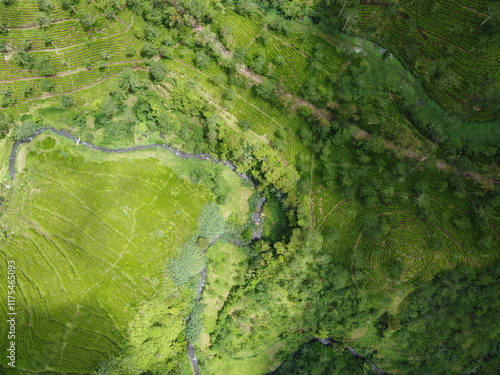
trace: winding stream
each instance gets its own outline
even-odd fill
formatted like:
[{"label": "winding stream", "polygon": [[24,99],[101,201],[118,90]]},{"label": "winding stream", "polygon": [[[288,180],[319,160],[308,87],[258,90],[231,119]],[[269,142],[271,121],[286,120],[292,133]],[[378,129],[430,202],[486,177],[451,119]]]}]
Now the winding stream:
[{"label": "winding stream", "polygon": [[[369,365],[373,372],[382,375],[388,375],[388,373],[380,369],[372,362],[367,358],[361,355],[355,351],[352,347],[349,346],[345,349],[350,352],[353,357],[360,359]],[[305,344],[308,344],[316,341],[326,346],[334,345],[336,341],[330,338],[326,338],[322,339],[322,338],[315,337],[304,344],[302,344],[300,348],[291,354],[292,359],[296,357],[300,352]],[[273,375],[277,373],[283,365],[284,361],[279,367],[272,371],[264,375]]]},{"label": "winding stream", "polygon": [[20,145],[31,142],[35,137],[44,132],[49,130],[58,135],[74,141],[79,145],[83,145],[89,148],[108,153],[124,153],[148,149],[157,148],[157,147],[167,149],[173,152],[180,157],[184,159],[191,159],[208,160],[221,165],[228,167],[236,173],[241,179],[250,180],[250,177],[245,174],[240,173],[236,171],[236,166],[230,162],[214,158],[211,155],[202,153],[200,154],[193,154],[184,152],[177,149],[166,144],[159,144],[143,145],[121,148],[109,148],[97,146],[87,142],[80,141],[80,138],[73,135],[65,130],[61,130],[50,127],[43,127],[38,130],[31,136],[21,140],[15,141],[9,160],[9,172],[11,179],[14,179],[17,174],[15,166],[17,156]]}]

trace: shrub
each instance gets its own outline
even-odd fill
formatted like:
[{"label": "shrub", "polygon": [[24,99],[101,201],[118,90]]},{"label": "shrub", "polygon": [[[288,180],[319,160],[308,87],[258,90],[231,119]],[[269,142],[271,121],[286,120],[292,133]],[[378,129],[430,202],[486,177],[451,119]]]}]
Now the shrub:
[{"label": "shrub", "polygon": [[126,50],[126,56],[129,57],[133,57],[135,55],[136,51],[135,47],[131,46],[128,46]]},{"label": "shrub", "polygon": [[47,92],[51,92],[55,88],[55,84],[52,80],[48,79],[43,79],[40,84],[43,91]]},{"label": "shrub", "polygon": [[33,87],[29,86],[25,86],[23,90],[23,96],[27,98],[28,97],[32,96],[34,92],[34,91]]},{"label": "shrub", "polygon": [[12,137],[14,140],[21,140],[29,137],[33,135],[39,130],[40,126],[30,121],[25,121],[20,125],[15,128],[13,132]]},{"label": "shrub", "polygon": [[205,306],[202,302],[196,301],[192,310],[186,321],[186,337],[189,343],[193,344],[199,341],[203,325],[203,311]]},{"label": "shrub", "polygon": [[56,73],[56,69],[53,63],[46,56],[42,56],[42,57],[36,59],[36,60],[34,64],[36,70],[42,75],[46,77],[55,75]]},{"label": "shrub", "polygon": [[44,42],[45,46],[48,46],[52,44],[53,42],[52,38],[48,35],[44,33],[41,37],[43,42]]},{"label": "shrub", "polygon": [[92,59],[90,58],[89,58],[84,61],[85,68],[90,71],[92,68],[94,63]]},{"label": "shrub", "polygon": [[52,1],[50,0],[37,0],[38,7],[41,12],[50,12],[54,7],[54,5]]},{"label": "shrub", "polygon": [[308,106],[301,106],[299,110],[299,112],[302,116],[307,117],[311,116],[312,114],[312,109]]},{"label": "shrub", "polygon": [[146,43],[142,46],[141,50],[141,54],[142,56],[147,58],[151,58],[157,54],[158,52],[157,48],[151,43]]},{"label": "shrub", "polygon": [[159,49],[159,54],[161,58],[166,59],[172,59],[174,55],[172,48],[165,46],[161,46]]},{"label": "shrub", "polygon": [[275,91],[276,87],[274,83],[270,80],[269,79],[265,79],[262,84],[256,85],[255,87],[256,93],[264,99],[269,100],[274,98],[275,96]]},{"label": "shrub", "polygon": [[9,33],[9,29],[0,21],[0,35],[7,35]]},{"label": "shrub", "polygon": [[226,224],[218,206],[212,203],[205,206],[198,218],[198,224],[199,236],[210,239],[211,240],[223,234],[227,229]]},{"label": "shrub", "polygon": [[181,285],[189,281],[191,278],[200,273],[206,263],[206,257],[196,243],[196,239],[194,238],[188,241],[178,256],[168,263],[166,269],[167,273],[176,285]]},{"label": "shrub", "polygon": [[165,76],[168,72],[167,68],[161,62],[157,62],[153,61],[149,63],[149,73],[150,79],[154,82],[161,82],[164,78]]},{"label": "shrub", "polygon": [[12,89],[8,88],[9,89],[3,90],[1,92],[2,96],[2,100],[1,104],[4,108],[12,106],[16,104],[16,99],[13,94]]},{"label": "shrub", "polygon": [[74,14],[76,11],[78,4],[79,4],[79,0],[61,0],[61,5],[62,9],[68,11],[70,14]]},{"label": "shrub", "polygon": [[252,121],[248,119],[244,119],[240,121],[239,120],[238,126],[244,131],[251,129],[253,124],[252,125]]},{"label": "shrub", "polygon": [[204,52],[202,51],[200,51],[196,53],[196,55],[194,61],[195,66],[200,69],[203,70],[207,68],[211,61],[210,57]]},{"label": "shrub", "polygon": [[0,139],[4,139],[7,134],[11,125],[7,118],[2,114],[0,114]]},{"label": "shrub", "polygon": [[41,13],[37,15],[36,19],[38,24],[41,29],[45,29],[49,27],[52,22],[52,17],[49,15],[45,13]]},{"label": "shrub", "polygon": [[66,108],[69,108],[73,106],[74,104],[74,100],[72,96],[68,95],[62,95],[61,98],[61,105]]}]

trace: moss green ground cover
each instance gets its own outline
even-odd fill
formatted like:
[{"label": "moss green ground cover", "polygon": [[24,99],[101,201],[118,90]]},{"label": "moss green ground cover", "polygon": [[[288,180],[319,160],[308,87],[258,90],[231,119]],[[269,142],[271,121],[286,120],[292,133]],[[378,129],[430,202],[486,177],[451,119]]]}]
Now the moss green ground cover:
[{"label": "moss green ground cover", "polygon": [[[204,185],[192,183],[182,172],[191,168],[212,169],[230,193],[234,189],[245,196],[245,190],[234,176],[228,176],[223,167],[200,161],[182,160],[167,151],[149,151],[123,155],[109,155],[72,145],[68,140],[44,133],[19,154],[18,167],[26,169],[16,179],[4,225],[9,235],[1,250],[3,261],[14,259],[18,268],[17,301],[18,355],[17,372],[6,369],[6,359],[2,358],[2,373],[23,374],[35,371],[39,373],[88,373],[118,350],[127,336],[127,328],[140,304],[154,295],[162,284],[162,274],[166,261],[176,255],[177,249],[197,226],[196,219],[204,206],[213,199],[213,195]],[[224,212],[245,211],[230,201],[224,207]],[[6,269],[2,267],[2,277],[6,278]],[[6,337],[2,337],[2,347],[6,345]],[[2,321],[2,332],[7,328]]]},{"label": "moss green ground cover", "polygon": [[[51,53],[58,75],[48,79],[56,85],[47,93],[45,78],[23,69],[6,55],[0,65],[3,80],[2,114],[11,114],[14,129],[29,121],[65,129],[99,146],[126,147],[135,144],[167,143],[186,152],[205,152],[238,165],[239,170],[256,177],[269,198],[264,209],[263,239],[242,250],[229,235],[209,249],[205,248],[215,233],[198,236],[204,204],[194,202],[199,194],[220,204],[217,230],[227,229],[223,221],[241,225],[248,221],[250,189],[244,188],[228,168],[218,172],[212,164],[178,159],[160,150],[113,156],[79,148],[77,155],[66,141],[47,134],[19,153],[18,170],[28,169],[18,177],[14,193],[4,194],[11,210],[7,219],[12,232],[3,261],[15,255],[30,269],[20,276],[24,301],[34,302],[33,323],[24,314],[28,335],[27,366],[37,371],[87,373],[91,362],[100,363],[125,343],[126,347],[113,374],[155,374],[190,373],[185,336],[191,334],[203,374],[260,374],[274,369],[312,337],[330,337],[363,351],[389,372],[401,371],[400,359],[418,351],[414,345],[397,359],[387,348],[395,344],[390,335],[405,304],[401,299],[444,270],[461,265],[469,274],[498,264],[498,203],[488,201],[493,194],[455,175],[402,156],[404,149],[470,170],[471,164],[450,162],[438,132],[432,137],[427,124],[447,134],[457,131],[479,144],[496,144],[495,124],[445,121],[434,124],[433,119],[450,119],[397,59],[381,52],[380,46],[355,38],[331,34],[307,22],[290,22],[280,31],[280,16],[273,11],[243,15],[231,6],[220,5],[210,24],[200,20],[201,28],[175,21],[175,8],[170,7],[170,27],[146,20],[151,12],[125,10],[109,25],[90,3],[80,5],[98,17],[98,32],[85,32],[75,19],[53,24],[45,31],[55,42],[47,47],[39,30],[27,28],[34,20],[35,1],[26,1],[8,9],[24,12],[24,20],[11,10],[0,17],[11,30],[3,39],[18,49],[26,38],[33,41],[33,58]],[[169,51],[161,63],[168,71],[161,83],[142,82],[150,76],[139,50],[146,45]],[[385,150],[353,136],[360,128],[402,149]],[[13,141],[7,138],[0,143],[0,171],[7,176],[8,152]],[[202,299],[195,304],[199,270],[207,264],[207,285]],[[278,89],[263,96],[257,83],[267,77]],[[306,99],[324,115],[320,119],[300,110]],[[427,325],[420,321],[414,335],[426,343]],[[172,264],[173,281],[161,280],[164,263]],[[467,366],[453,365],[457,372],[472,372],[471,362],[456,354]],[[76,104],[63,109],[60,94],[70,94]],[[255,73],[240,74],[234,63],[243,63]],[[439,339],[424,357],[432,361]],[[70,15],[57,9],[56,20],[64,20]],[[51,322],[46,331],[37,331],[39,322]],[[211,38],[221,41],[228,51],[221,51]],[[196,63],[199,56],[209,57],[207,65]],[[76,31],[71,39],[65,38],[70,25]],[[163,203],[171,195],[178,208]],[[128,78],[120,73],[123,67],[131,67]],[[494,175],[490,165],[478,171]],[[453,155],[454,143],[444,146]],[[17,104],[9,102],[8,88]],[[182,324],[191,309],[188,326]],[[11,76],[28,80],[7,81]],[[479,113],[478,120],[490,118]],[[14,254],[21,247],[29,250]]]}]

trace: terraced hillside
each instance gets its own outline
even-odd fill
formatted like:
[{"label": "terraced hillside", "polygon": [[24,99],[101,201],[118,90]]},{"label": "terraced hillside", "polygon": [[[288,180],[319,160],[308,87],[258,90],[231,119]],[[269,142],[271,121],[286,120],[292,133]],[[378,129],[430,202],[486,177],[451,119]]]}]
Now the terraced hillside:
[{"label": "terraced hillside", "polygon": [[[419,319],[410,333],[423,339],[406,346],[411,316],[434,316],[431,296],[418,305],[422,290],[435,290],[435,283],[451,283],[448,271],[466,285],[476,283],[499,264],[498,131],[495,106],[475,103],[497,85],[495,52],[487,44],[482,51],[463,52],[454,30],[431,51],[432,42],[448,31],[444,25],[427,38],[412,61],[405,54],[413,49],[394,43],[410,18],[421,36],[424,3],[399,2],[395,5],[365,2],[356,7],[332,1],[320,17],[315,9],[326,4],[291,1],[285,3],[190,1],[26,1],[0,4],[2,58],[0,62],[0,147],[2,251],[4,261],[14,257],[19,265],[20,325],[28,337],[19,348],[18,373],[176,374],[200,371],[204,374],[256,374],[276,370],[293,352],[319,338],[334,339],[338,373],[361,373],[360,357],[345,354],[348,347],[395,373],[417,373],[418,368],[435,368],[437,362],[453,363],[453,370],[465,373],[495,365],[496,351],[479,344],[481,337],[468,333],[467,345],[479,348],[472,355],[446,338],[461,324],[454,316],[442,338],[425,347],[424,338],[432,334]],[[183,160],[164,150],[148,149],[136,153],[104,154],[84,147],[88,143],[109,149],[164,144],[206,160]],[[15,141],[26,139],[48,125],[74,134],[77,145],[52,133],[42,133],[22,148],[16,159],[17,177],[9,175],[9,156]],[[484,332],[478,317],[491,318],[498,307],[492,302],[479,309],[473,301],[464,301],[464,315],[472,318],[466,332]],[[448,86],[437,80],[450,72],[469,76],[461,66],[484,53],[492,56],[478,64],[468,87],[459,76]],[[441,48],[451,48],[456,61],[435,73],[423,71],[447,54]],[[441,17],[448,8],[458,11],[458,19],[473,11],[441,0],[432,17]],[[210,162],[216,159],[230,161],[236,171],[250,177],[243,181],[227,167]],[[367,35],[378,43],[332,31],[335,23],[350,34]],[[481,287],[490,296],[494,276],[486,277]],[[317,24],[319,19],[340,13],[338,22]],[[461,121],[447,110],[477,122]],[[488,85],[480,85],[485,75],[493,75]]]},{"label": "terraced hillside", "polygon": [[[64,93],[69,94],[94,85],[116,74],[126,66],[132,66],[147,60],[138,55],[140,44],[133,31],[142,23],[130,12],[120,12],[119,17],[109,18],[95,6],[88,4],[79,4],[77,13],[71,13],[62,9],[59,3],[54,2],[46,12],[41,12],[36,1],[21,1],[8,5],[1,4],[1,22],[4,28],[4,33],[0,38],[3,48],[3,58],[0,62],[0,79],[5,106],[7,99],[12,103],[29,103],[36,99]],[[51,21],[43,27],[39,26],[37,21],[44,13]],[[85,16],[92,20],[92,27],[86,27],[83,20]]]},{"label": "terraced hillside", "polygon": [[500,64],[498,32],[498,7],[495,1],[424,1],[420,2],[406,1],[362,1],[360,7],[356,9],[356,20],[349,25],[351,31],[358,30],[360,35],[367,35],[387,47],[403,60],[422,81],[435,98],[447,108],[466,119],[485,120],[498,118],[498,93],[500,89],[500,78],[498,74]]}]

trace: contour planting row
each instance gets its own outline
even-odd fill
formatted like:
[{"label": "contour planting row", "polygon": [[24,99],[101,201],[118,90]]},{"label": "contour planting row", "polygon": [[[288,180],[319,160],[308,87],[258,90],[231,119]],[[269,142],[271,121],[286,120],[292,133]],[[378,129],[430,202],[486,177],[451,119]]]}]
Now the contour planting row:
[{"label": "contour planting row", "polygon": [[213,19],[217,30],[223,27],[229,27],[236,42],[236,48],[241,47],[247,47],[254,42],[256,38],[261,34],[262,26],[255,20],[241,16],[226,8],[225,11],[220,13]]},{"label": "contour planting row", "polygon": [[[32,44],[32,50],[45,49],[50,48],[54,49],[67,47],[79,43],[84,43],[88,41],[91,36],[83,30],[78,20],[68,20],[64,22],[54,24],[50,27],[44,30],[38,29],[14,29],[1,39],[9,41],[11,47],[15,49],[21,47],[26,41],[30,41]],[[46,39],[50,37],[51,43],[47,44]]]},{"label": "contour planting row", "polygon": [[[17,1],[10,5],[0,4],[1,21],[9,28],[32,28],[38,26],[37,17],[41,12],[38,5],[38,1],[26,0],[21,1]],[[53,2],[54,9],[50,10],[49,15],[53,21],[58,22],[62,20],[66,20],[71,18],[70,13],[62,9],[58,2]],[[77,9],[96,17],[100,12],[93,2],[82,2],[78,5]]]},{"label": "contour planting row", "polygon": [[[0,19],[5,26],[11,28],[28,27],[37,25],[36,18],[40,12],[37,1],[29,0],[17,1],[10,5],[0,4]],[[68,17],[68,13],[63,11],[58,5],[51,13],[55,19],[59,19]]]},{"label": "contour planting row", "polygon": [[[283,110],[277,108],[254,94],[251,89],[244,89],[236,88],[237,96],[233,101],[233,106],[226,109],[239,120],[248,119],[252,121],[252,129],[260,135],[265,134],[274,134],[275,131],[283,127],[288,131],[289,136],[287,146],[285,150],[286,158],[289,162],[293,161],[298,152],[305,149],[303,145],[295,136],[291,136],[291,134],[296,134],[301,126],[308,126],[305,120],[295,115]],[[192,76],[193,80],[199,83],[200,72],[196,73],[197,70],[193,67],[190,68],[173,60],[170,64],[172,70],[178,74],[182,71],[185,80]],[[217,93],[212,98],[221,98],[225,90],[221,90],[220,85],[214,85],[207,81],[200,91],[207,91],[211,93]],[[222,74],[222,70],[214,64],[206,72],[212,74]],[[187,64],[192,64],[191,58],[183,58]]]},{"label": "contour planting row", "polygon": [[[418,38],[422,55],[429,57],[440,58],[446,55],[445,47],[456,46],[453,54],[454,58],[450,63],[454,73],[461,77],[461,81],[470,83],[465,87],[460,88],[462,92],[457,94],[439,84],[433,85],[431,94],[437,99],[456,112],[475,118],[486,120],[494,116],[493,110],[473,110],[474,106],[479,107],[473,96],[484,94],[486,87],[492,83],[484,84],[484,71],[496,71],[499,64],[498,56],[500,48],[496,40],[484,47],[482,51],[469,53],[477,47],[477,32],[469,33],[469,27],[480,28],[479,24],[487,18],[487,14],[469,10],[461,3],[447,2],[441,4],[437,10],[432,12],[422,9],[418,10],[419,4],[414,4],[410,10],[411,16],[420,28],[414,37]],[[387,41],[395,46],[401,56],[405,57],[405,50],[400,49],[412,42],[408,39],[404,40],[407,23],[404,19],[401,23],[393,22],[389,28],[392,35],[392,41]],[[373,14],[379,14],[382,24],[386,16],[378,7],[366,6],[367,11],[362,16],[370,16],[366,20],[367,24],[373,23]],[[482,9],[483,5],[478,9]]]},{"label": "contour planting row", "polygon": [[[18,102],[24,102],[28,100],[42,99],[47,95],[71,94],[76,91],[80,90],[90,85],[91,86],[102,80],[105,80],[120,73],[125,67],[135,65],[125,63],[122,65],[113,65],[108,67],[103,71],[99,70],[95,68],[90,71],[86,70],[70,75],[60,77],[48,78],[43,78],[26,81],[18,81],[2,85],[2,89],[11,89]],[[47,93],[43,83],[47,80],[53,83],[53,88]],[[29,96],[25,96],[25,90],[30,87],[33,89]]]},{"label": "contour planting row", "polygon": [[380,238],[375,238],[364,234],[358,243],[357,251],[362,252],[366,260],[366,265],[370,271],[370,276],[364,280],[370,287],[376,287],[401,278],[402,282],[413,282],[431,277],[441,269],[443,264],[440,260],[437,264],[435,254],[429,251],[427,227],[423,221],[409,213],[402,211],[400,207],[393,206],[389,212],[385,207],[382,217],[390,217],[392,224],[388,234]]}]

